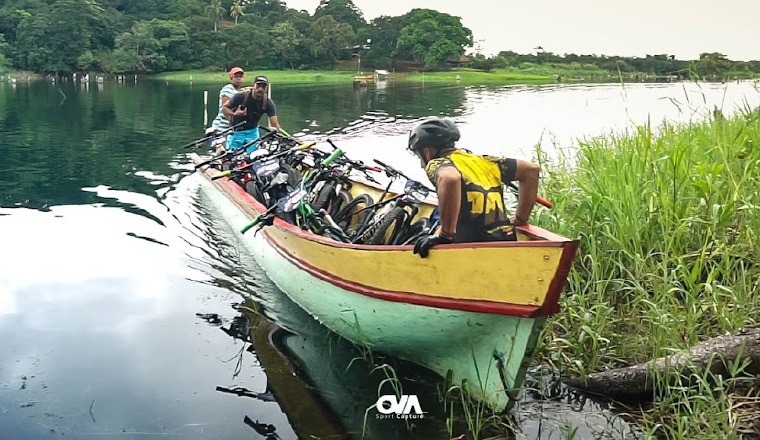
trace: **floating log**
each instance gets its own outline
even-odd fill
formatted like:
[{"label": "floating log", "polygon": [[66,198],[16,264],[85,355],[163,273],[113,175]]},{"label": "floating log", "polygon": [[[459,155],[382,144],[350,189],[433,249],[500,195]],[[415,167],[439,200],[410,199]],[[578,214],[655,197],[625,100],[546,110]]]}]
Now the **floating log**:
[{"label": "floating log", "polygon": [[728,375],[728,364],[750,360],[743,372],[747,374],[760,375],[760,328],[739,330],[738,332],[709,339],[689,349],[644,363],[591,374],[585,377],[574,377],[564,380],[569,386],[582,390],[600,394],[621,400],[638,400],[651,399],[653,395],[653,374],[656,370],[659,374],[678,373],[688,382],[690,373],[703,374],[707,369],[714,375]]}]

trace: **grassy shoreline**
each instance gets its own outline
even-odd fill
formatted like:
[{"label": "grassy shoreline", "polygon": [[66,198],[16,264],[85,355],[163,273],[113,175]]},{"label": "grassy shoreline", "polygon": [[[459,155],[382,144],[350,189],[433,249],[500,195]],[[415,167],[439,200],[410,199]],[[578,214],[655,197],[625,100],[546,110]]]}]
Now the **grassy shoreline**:
[{"label": "grassy shoreline", "polygon": [[[536,65],[525,68],[514,68],[496,69],[488,72],[470,69],[460,69],[448,71],[424,72],[389,72],[394,82],[430,83],[472,85],[549,84],[560,82],[565,83],[654,82],[668,81],[673,79],[642,72],[621,73],[592,68],[557,67]],[[248,76],[262,74],[267,75],[273,84],[351,84],[353,75],[357,75],[357,71],[321,70],[253,70],[247,71]],[[172,82],[225,83],[229,80],[226,72],[202,70],[167,72],[149,75],[148,78]],[[362,75],[372,75],[372,70],[360,72]]]},{"label": "grassy shoreline", "polygon": [[[457,83],[465,85],[508,84],[531,83],[556,83],[556,75],[547,73],[533,73],[514,70],[498,70],[490,72],[485,72],[466,70],[440,72],[390,72],[394,82],[404,82]],[[352,77],[358,73],[353,71],[326,71],[306,70],[302,71],[280,70],[254,70],[246,71],[248,76],[263,74],[267,76],[273,84],[352,84]],[[227,72],[213,72],[201,70],[190,71],[170,72],[151,75],[148,78],[172,82],[224,83],[228,82]],[[366,76],[373,72],[370,71],[361,73]]]},{"label": "grassy shoreline", "polygon": [[[488,72],[464,68],[450,71],[422,72],[391,72],[391,79],[396,82],[455,84],[470,86],[479,85],[550,84],[559,82],[566,83],[650,82],[670,81],[668,77],[658,77],[652,74],[641,72],[633,72],[622,74],[599,69],[568,66],[534,65],[529,67],[496,69]],[[263,74],[268,76],[272,84],[299,84],[320,85],[351,84],[356,71],[330,70],[260,70],[252,69],[247,71],[248,76]],[[226,84],[229,80],[226,71],[213,71],[205,69],[156,73],[147,75],[147,79],[178,83],[190,83]],[[45,74],[23,71],[7,70],[1,76],[24,81],[36,81],[45,80]],[[113,79],[117,74],[109,73],[93,73],[91,77],[100,76]],[[363,75],[372,75],[372,70],[359,72]]]},{"label": "grassy shoreline", "polygon": [[[581,239],[580,251],[569,278],[561,312],[552,319],[539,355],[566,375],[583,375],[667,355],[717,335],[757,326],[760,313],[760,268],[756,261],[760,251],[760,195],[756,189],[760,183],[760,110],[746,108],[738,117],[727,119],[718,113],[703,123],[688,125],[641,126],[624,134],[582,142],[573,160],[545,163],[541,191],[556,202],[554,210],[537,212],[536,223],[562,234]],[[653,377],[657,391],[652,405],[636,416],[649,438],[740,438],[740,429],[760,429],[760,417],[738,413],[731,403],[749,397],[737,391],[757,383],[757,378],[745,376],[738,365],[734,377],[715,377],[701,371],[688,378],[697,384],[688,385],[671,377]]]}]

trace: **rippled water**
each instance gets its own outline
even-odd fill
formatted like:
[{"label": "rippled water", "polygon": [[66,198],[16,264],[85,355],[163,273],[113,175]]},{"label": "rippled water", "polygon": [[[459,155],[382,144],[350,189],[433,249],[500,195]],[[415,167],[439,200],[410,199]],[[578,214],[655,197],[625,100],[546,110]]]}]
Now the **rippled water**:
[{"label": "rippled water", "polygon": [[[364,419],[364,410],[376,401],[378,385],[387,377],[360,351],[326,331],[267,281],[200,187],[181,146],[202,134],[204,88],[214,95],[220,86],[184,86],[150,83],[89,85],[0,84],[0,440],[64,436],[68,438],[147,438],[173,435],[182,438],[269,438],[306,438],[311,435],[357,438],[366,428],[368,438],[446,438],[445,414],[441,410],[434,376],[412,365],[394,363],[408,391],[418,393],[428,417],[410,434],[405,426]],[[572,149],[574,138],[625,129],[632,122],[700,119],[718,104],[728,114],[738,106],[758,104],[758,94],[751,83],[731,84],[604,85],[483,88],[400,85],[356,91],[349,87],[280,86],[275,89],[281,121],[287,129],[320,139],[329,133],[354,159],[378,158],[421,178],[421,169],[404,151],[406,133],[417,118],[432,114],[452,115],[461,125],[464,145],[476,151],[530,157],[534,143],[559,152]],[[564,438],[568,426],[578,427],[579,438],[628,438],[632,429],[606,408],[539,380],[513,413],[522,438]]]}]

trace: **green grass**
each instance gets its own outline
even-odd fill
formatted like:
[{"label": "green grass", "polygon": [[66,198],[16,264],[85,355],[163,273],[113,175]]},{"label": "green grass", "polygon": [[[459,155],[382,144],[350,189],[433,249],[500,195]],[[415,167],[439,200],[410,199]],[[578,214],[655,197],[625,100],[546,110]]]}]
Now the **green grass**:
[{"label": "green grass", "polygon": [[[555,83],[555,75],[543,73],[539,74],[502,70],[490,72],[485,72],[465,70],[417,73],[395,72],[390,73],[394,82],[418,82],[447,83],[467,85],[532,83]],[[267,76],[272,84],[351,84],[355,71],[325,71],[307,70],[303,71],[287,70],[253,70],[246,72],[246,79],[252,80],[254,75],[263,74]],[[205,83],[226,83],[229,79],[226,72],[213,72],[198,70],[194,71],[168,72],[149,76],[154,79],[175,82],[189,82],[192,77],[192,82]],[[371,75],[371,71],[362,73]]]},{"label": "green grass", "polygon": [[[711,120],[691,125],[643,125],[626,133],[581,142],[573,159],[543,160],[542,192],[555,202],[555,209],[538,213],[534,222],[564,235],[581,239],[581,245],[564,295],[562,311],[551,321],[542,357],[568,374],[581,375],[664,356],[704,340],[746,326],[756,326],[760,310],[760,264],[756,263],[760,250],[760,191],[760,110],[747,108],[735,118],[726,119],[718,112]],[[742,380],[741,368],[728,378],[695,375],[696,386],[681,385],[671,377],[655,377],[654,407],[640,417],[645,430],[661,438],[737,438],[736,423],[728,423],[732,390],[722,385]]]},{"label": "green grass", "polygon": [[496,70],[490,72],[486,72],[467,70],[455,70],[457,71],[413,73],[405,74],[399,78],[407,81],[418,82],[443,83],[459,83],[465,85],[504,84],[527,83],[552,83],[556,82],[555,75],[545,74],[535,74],[518,71]]},{"label": "green grass", "polygon": [[[316,83],[329,84],[338,84],[340,83],[351,84],[351,79],[355,72],[345,71],[289,70],[257,70],[246,70],[246,81],[251,82],[256,75],[266,75],[274,87],[277,84],[312,84]],[[214,72],[202,70],[194,70],[190,71],[168,72],[150,75],[150,78],[174,82],[188,82],[192,79],[193,82],[204,83],[226,83],[230,81],[227,72]]]},{"label": "green grass", "polygon": [[[503,69],[497,69],[487,72],[464,68],[450,71],[426,72],[391,72],[392,81],[405,82],[474,85],[539,84],[555,83],[559,74],[563,82],[592,81],[616,81],[620,78],[615,74],[587,66],[574,65],[564,66],[536,65],[526,64],[522,66]],[[265,74],[273,84],[349,84],[357,71],[311,70],[251,70],[246,72],[247,79],[253,80],[253,75]],[[168,72],[150,75],[150,78],[173,82],[192,82],[205,83],[224,83],[228,81],[227,72],[213,72],[205,70],[195,70],[192,71]],[[360,72],[369,75],[372,71]],[[629,74],[626,78],[633,77]]]}]

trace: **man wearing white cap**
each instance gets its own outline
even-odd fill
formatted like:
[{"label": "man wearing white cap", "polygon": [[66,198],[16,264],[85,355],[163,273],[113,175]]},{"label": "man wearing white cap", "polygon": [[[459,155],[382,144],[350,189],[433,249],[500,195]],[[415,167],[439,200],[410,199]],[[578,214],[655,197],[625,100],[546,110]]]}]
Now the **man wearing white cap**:
[{"label": "man wearing white cap", "polygon": [[[267,91],[269,83],[267,77],[259,74],[254,80],[253,89],[246,90],[235,94],[222,108],[224,114],[233,125],[244,122],[233,134],[229,140],[229,149],[236,149],[258,138],[259,134],[258,126],[262,117],[266,114],[269,119],[269,125],[276,129],[280,129],[275,103],[268,96]],[[247,152],[255,151],[257,144],[246,148]]]}]

